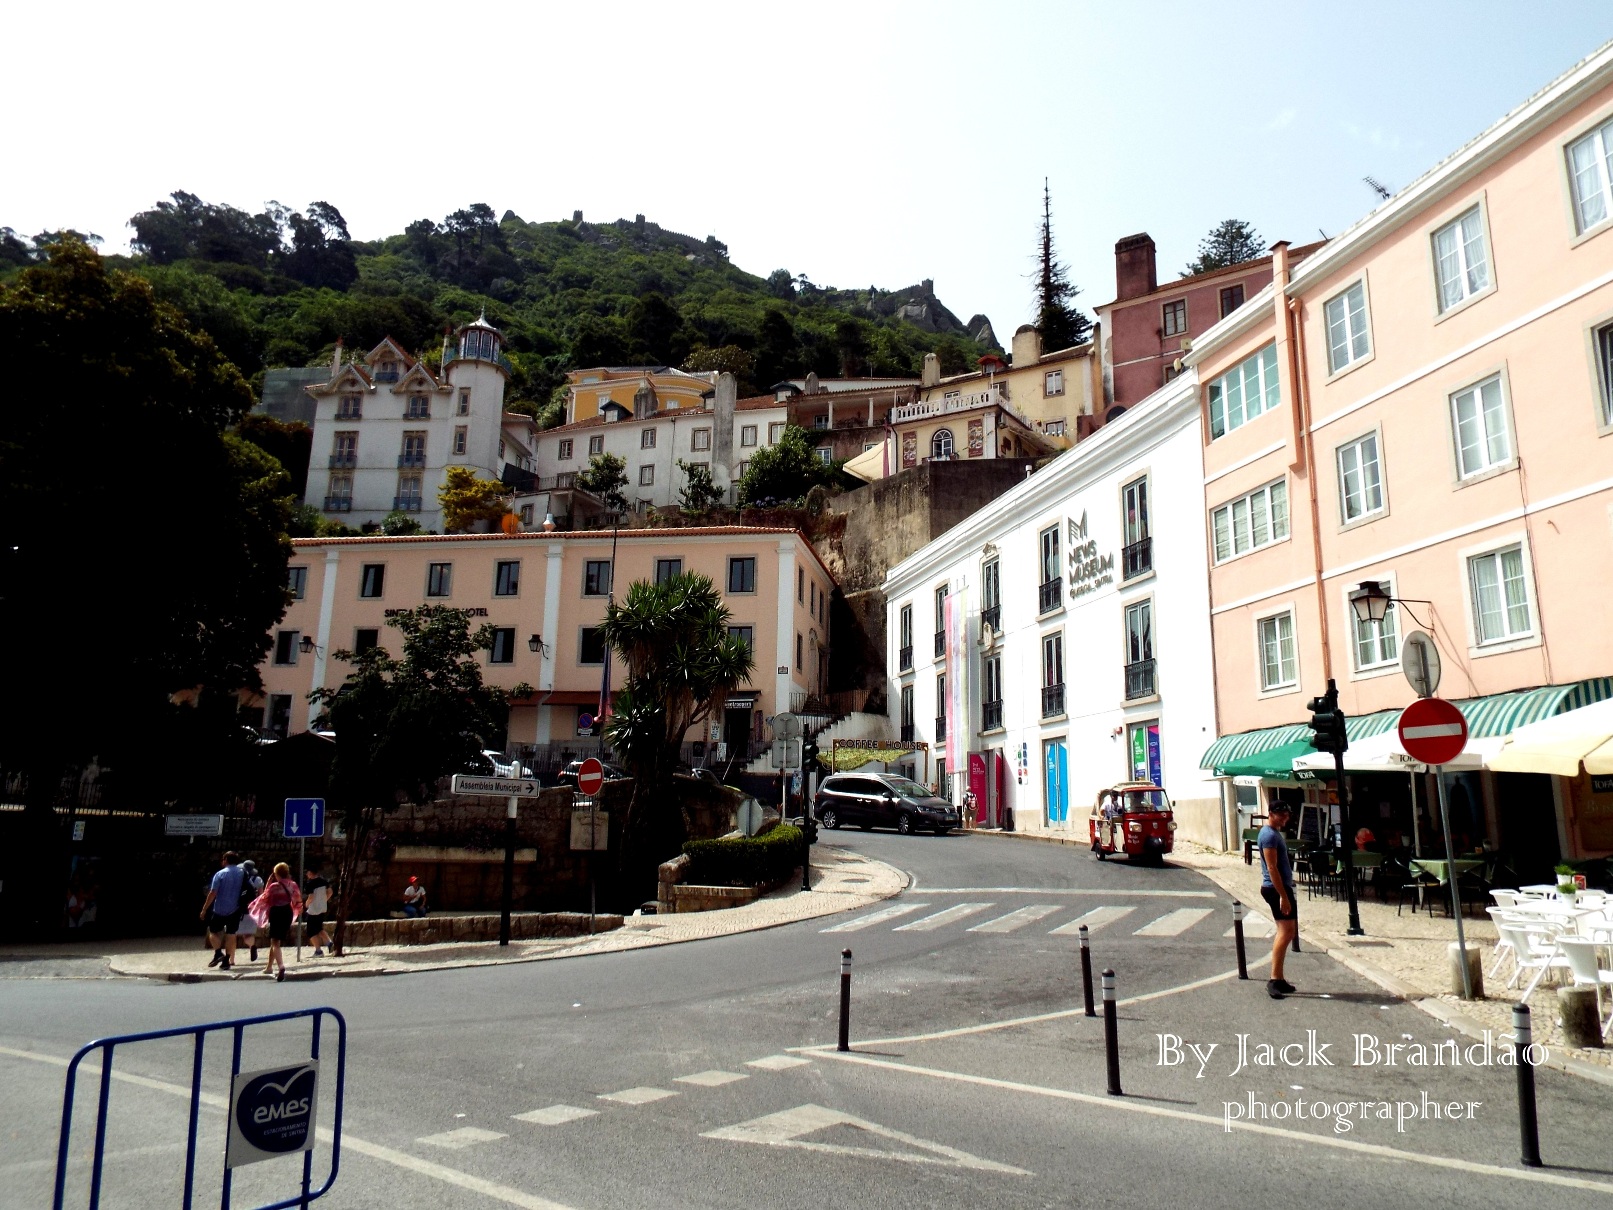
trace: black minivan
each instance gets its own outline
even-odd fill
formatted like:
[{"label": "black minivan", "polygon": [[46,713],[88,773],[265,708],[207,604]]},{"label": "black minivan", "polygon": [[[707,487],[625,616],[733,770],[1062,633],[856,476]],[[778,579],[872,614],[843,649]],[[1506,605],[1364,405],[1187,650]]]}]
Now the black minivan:
[{"label": "black minivan", "polygon": [[960,825],[958,809],[927,788],[901,775],[844,773],[830,775],[820,785],[814,799],[814,815],[825,828],[835,829],[847,825],[856,825],[866,830],[876,826],[893,827],[903,835],[921,829],[930,829],[940,836]]}]

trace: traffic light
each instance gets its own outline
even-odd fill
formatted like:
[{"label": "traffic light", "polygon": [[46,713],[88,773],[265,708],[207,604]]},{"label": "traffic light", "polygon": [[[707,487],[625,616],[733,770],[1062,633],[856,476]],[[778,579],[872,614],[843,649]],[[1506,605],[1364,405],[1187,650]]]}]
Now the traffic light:
[{"label": "traffic light", "polygon": [[1338,695],[1336,685],[1330,679],[1327,694],[1309,700],[1307,707],[1312,713],[1310,725],[1312,731],[1311,742],[1316,751],[1342,754],[1348,747],[1345,715],[1338,707]]}]

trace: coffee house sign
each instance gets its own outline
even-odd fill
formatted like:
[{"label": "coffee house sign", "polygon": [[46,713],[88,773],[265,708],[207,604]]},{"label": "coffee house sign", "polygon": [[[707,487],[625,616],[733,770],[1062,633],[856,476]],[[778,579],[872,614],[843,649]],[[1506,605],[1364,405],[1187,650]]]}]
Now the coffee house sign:
[{"label": "coffee house sign", "polygon": [[1088,536],[1088,514],[1084,509],[1080,520],[1067,519],[1069,539],[1068,564],[1068,578],[1072,597],[1078,598],[1113,582],[1114,556],[1113,552],[1100,554],[1097,542]]}]

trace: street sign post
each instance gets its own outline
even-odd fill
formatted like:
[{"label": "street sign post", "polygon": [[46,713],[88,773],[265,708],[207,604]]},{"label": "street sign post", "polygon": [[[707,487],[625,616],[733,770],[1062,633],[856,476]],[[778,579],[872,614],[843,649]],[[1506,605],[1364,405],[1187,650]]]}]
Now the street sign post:
[{"label": "street sign post", "polygon": [[165,816],[165,834],[171,836],[187,836],[193,839],[197,836],[219,836],[223,833],[224,816],[220,814],[182,814]]},{"label": "street sign post", "polygon": [[[317,838],[324,836],[325,824],[325,800],[321,798],[289,798],[284,801],[283,835],[297,838],[299,843],[298,881],[300,886],[306,883],[306,839],[310,836]],[[296,960],[300,962],[305,923],[297,922]]]},{"label": "street sign post", "polygon": [[1418,630],[1405,635],[1401,652],[1401,668],[1411,686],[1420,698],[1431,698],[1437,691],[1441,676],[1441,662],[1434,640],[1428,633]]},{"label": "street sign post", "polygon": [[[599,759],[591,757],[584,760],[578,770],[577,779],[577,791],[589,799],[588,816],[590,895],[590,936],[595,931],[596,888],[593,851],[605,847],[599,843],[598,826],[597,797],[603,786],[604,776],[603,765]],[[574,814],[573,835],[573,848],[576,840],[576,823]],[[606,824],[608,830],[608,816],[604,816]]]},{"label": "street sign post", "polygon": [[590,798],[596,796],[602,788],[604,776],[602,763],[596,758],[590,757],[583,761],[577,775],[578,793]]},{"label": "street sign post", "polygon": [[542,785],[535,779],[503,778],[464,774],[455,774],[452,779],[451,792],[457,795],[474,795],[511,798],[527,798],[536,797],[542,792]]},{"label": "street sign post", "polygon": [[1400,742],[1408,754],[1430,767],[1435,776],[1449,875],[1448,879],[1456,928],[1464,999],[1473,999],[1473,991],[1463,924],[1459,884],[1455,872],[1455,852],[1450,828],[1448,795],[1442,766],[1462,753],[1468,736],[1468,723],[1458,707],[1441,699],[1426,696],[1403,710],[1398,726]]}]

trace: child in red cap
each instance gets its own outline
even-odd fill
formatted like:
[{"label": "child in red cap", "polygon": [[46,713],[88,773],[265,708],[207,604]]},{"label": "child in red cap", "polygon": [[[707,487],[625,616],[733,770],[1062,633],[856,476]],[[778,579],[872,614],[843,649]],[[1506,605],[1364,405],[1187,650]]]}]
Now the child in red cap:
[{"label": "child in red cap", "polygon": [[426,892],[424,887],[419,884],[418,876],[410,876],[408,883],[403,893],[404,907],[404,914],[410,918],[427,916]]}]

